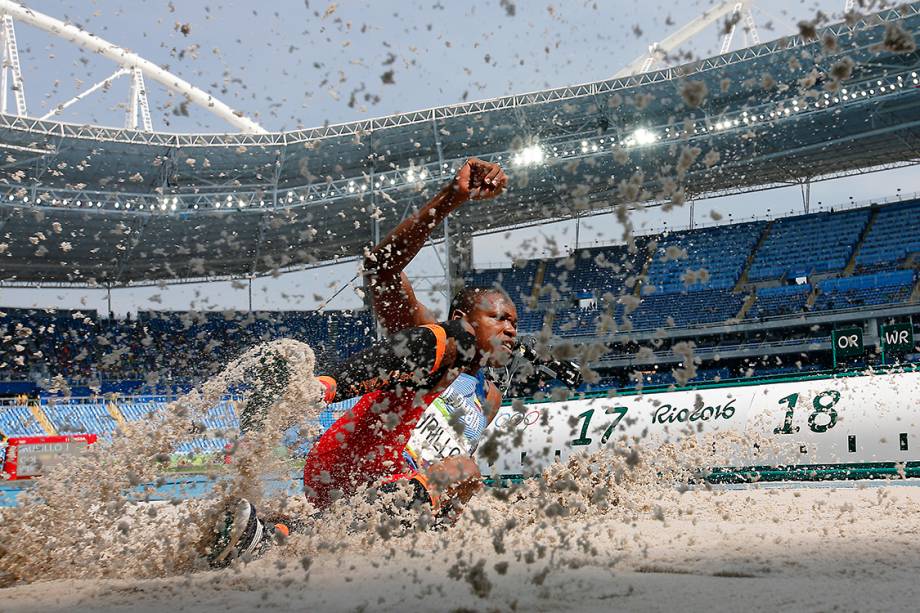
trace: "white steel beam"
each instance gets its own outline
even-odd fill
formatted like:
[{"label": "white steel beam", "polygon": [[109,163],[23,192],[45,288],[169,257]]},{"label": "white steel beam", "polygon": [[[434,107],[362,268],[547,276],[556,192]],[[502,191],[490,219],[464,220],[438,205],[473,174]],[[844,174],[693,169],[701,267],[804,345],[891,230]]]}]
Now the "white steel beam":
[{"label": "white steel beam", "polygon": [[27,109],[24,91],[24,87],[18,50],[12,18],[8,15],[2,15],[2,26],[4,47],[3,70],[3,112],[6,112],[7,84],[7,72],[12,75],[12,85],[17,108],[17,116],[27,116]]},{"label": "white steel beam", "polygon": [[729,29],[723,36],[721,46],[720,55],[726,53],[730,50],[732,41],[736,30],[737,24],[742,18],[741,13],[743,6],[742,2],[738,2],[731,13]]},{"label": "white steel beam", "polygon": [[42,120],[46,120],[59,113],[101,88],[105,88],[116,79],[130,72],[127,68],[119,68],[116,72],[65,102],[55,106],[54,108],[43,116],[38,119]]},{"label": "white steel beam", "polygon": [[[217,116],[244,133],[266,133],[265,129],[255,122],[239,113],[209,94],[136,54],[69,24],[21,5],[11,0],[0,0],[0,14],[28,24],[77,45],[86,50],[100,55],[121,66],[131,69],[139,69],[144,75],[156,81],[171,91],[186,97],[193,103]],[[14,71],[14,88],[16,77]]]},{"label": "white steel beam", "polygon": [[151,117],[146,89],[142,71],[136,66],[133,71],[133,75],[137,90],[137,94],[136,98],[144,131],[149,132],[153,130]]},{"label": "white steel beam", "polygon": [[[681,28],[653,46],[652,57],[656,56],[661,57],[677,49],[684,43],[692,38],[723,17],[733,12],[739,4],[747,4],[747,2],[740,3],[735,0],[725,0],[718,5],[692,20]],[[620,78],[638,74],[648,62],[650,55],[643,54],[614,75],[614,78]]]},{"label": "white steel beam", "polygon": [[748,5],[743,12],[743,16],[746,27],[746,33],[749,37],[750,45],[760,45],[760,40],[759,33],[756,26],[751,8]]},{"label": "white steel beam", "polygon": [[133,130],[137,130],[137,112],[139,92],[139,87],[136,75],[132,68],[131,72],[132,76],[130,84],[129,94],[125,117],[124,125],[125,129]]},{"label": "white steel beam", "polygon": [[0,46],[2,46],[2,65],[0,65],[0,112],[6,114],[8,110],[8,95],[9,53],[6,41],[5,29],[0,23]]}]

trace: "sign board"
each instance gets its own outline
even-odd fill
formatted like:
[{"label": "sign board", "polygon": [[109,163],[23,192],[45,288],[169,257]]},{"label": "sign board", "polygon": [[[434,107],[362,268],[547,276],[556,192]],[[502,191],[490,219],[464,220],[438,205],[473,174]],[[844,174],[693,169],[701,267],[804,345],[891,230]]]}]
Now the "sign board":
[{"label": "sign board", "polygon": [[25,479],[39,476],[55,465],[86,450],[87,446],[97,441],[97,434],[79,434],[75,435],[11,437],[3,443],[4,451],[3,460],[0,464],[1,471],[7,479]]},{"label": "sign board", "polygon": [[879,332],[881,348],[885,356],[912,352],[914,348],[913,325],[909,322],[882,325]]},{"label": "sign board", "polygon": [[480,444],[478,459],[483,475],[529,475],[580,452],[592,452],[618,444],[637,445],[647,455],[664,443],[721,433],[728,439],[758,441],[758,445],[739,445],[725,466],[737,467],[791,465],[847,465],[886,462],[904,463],[920,461],[920,372],[904,372],[679,391],[524,404],[521,411],[504,405],[484,434],[483,442],[494,432],[501,453],[489,463]]},{"label": "sign board", "polygon": [[864,355],[863,332],[860,327],[848,327],[850,328],[835,329],[832,333],[832,341],[835,367],[837,361],[843,358],[858,357]]}]

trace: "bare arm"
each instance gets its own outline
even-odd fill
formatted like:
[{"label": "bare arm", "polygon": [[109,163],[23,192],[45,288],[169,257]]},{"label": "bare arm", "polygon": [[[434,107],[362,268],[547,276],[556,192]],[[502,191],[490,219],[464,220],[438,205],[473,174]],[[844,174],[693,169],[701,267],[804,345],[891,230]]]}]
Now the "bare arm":
[{"label": "bare arm", "polygon": [[404,271],[406,267],[422,248],[435,228],[443,222],[449,214],[470,199],[478,200],[495,197],[503,191],[507,179],[500,166],[472,158],[463,165],[452,182],[443,188],[424,206],[404,220],[366,255],[364,265],[368,274],[375,312],[379,320],[390,334],[403,329],[436,322],[435,318],[426,307],[419,302]]}]

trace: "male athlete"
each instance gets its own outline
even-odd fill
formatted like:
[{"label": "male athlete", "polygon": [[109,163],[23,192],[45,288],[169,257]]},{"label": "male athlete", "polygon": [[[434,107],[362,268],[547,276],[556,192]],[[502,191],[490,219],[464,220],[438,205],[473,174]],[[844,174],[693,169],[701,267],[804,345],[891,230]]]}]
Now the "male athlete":
[{"label": "male athlete", "polygon": [[[467,501],[478,488],[480,474],[474,461],[466,454],[420,465],[404,452],[414,427],[427,407],[461,377],[466,382],[475,381],[473,396],[458,392],[469,401],[461,409],[482,415],[482,423],[470,433],[476,437],[502,403],[498,389],[479,374],[482,366],[506,364],[515,347],[517,314],[512,300],[498,288],[466,288],[452,301],[448,322],[440,322],[417,300],[403,269],[419,252],[433,230],[454,210],[468,201],[493,198],[502,192],[508,180],[500,166],[475,159],[468,160],[450,183],[417,212],[405,220],[366,256],[365,266],[370,273],[375,310],[391,336],[318,378],[327,388],[326,403],[358,396],[352,407],[321,436],[307,456],[304,469],[305,496],[320,509],[367,486],[385,487],[404,480],[410,484],[418,501],[430,504],[435,513],[443,513],[453,500]],[[212,565],[221,567],[240,555],[253,553],[267,542],[271,529],[266,530],[249,501],[242,500],[233,514],[229,512],[211,556]],[[257,423],[248,409],[255,403],[249,402],[241,418],[241,424]],[[286,535],[287,527],[278,523],[274,529]]]},{"label": "male athlete", "polygon": [[[503,188],[507,179],[499,166],[473,158],[466,162],[453,181],[422,209],[404,221],[366,256],[364,265],[373,299],[373,307],[378,320],[390,335],[406,329],[434,323],[436,318],[417,298],[404,270],[419,252],[434,227],[445,219],[447,215],[467,201],[495,197]],[[486,379],[480,364],[462,371],[432,403],[407,445],[404,455],[408,464],[415,470],[421,470],[453,453],[457,454],[457,463],[478,474],[476,464],[469,457],[482,433],[501,405],[501,394],[495,385]],[[490,365],[503,365],[508,362],[515,345],[517,314],[513,301],[504,291],[496,287],[466,287],[457,293],[449,306],[448,319],[466,321],[476,330],[481,351],[495,356]],[[462,437],[453,437],[455,419],[462,425]],[[438,445],[429,444],[433,434],[439,439]],[[477,191],[480,176],[482,184]]]}]

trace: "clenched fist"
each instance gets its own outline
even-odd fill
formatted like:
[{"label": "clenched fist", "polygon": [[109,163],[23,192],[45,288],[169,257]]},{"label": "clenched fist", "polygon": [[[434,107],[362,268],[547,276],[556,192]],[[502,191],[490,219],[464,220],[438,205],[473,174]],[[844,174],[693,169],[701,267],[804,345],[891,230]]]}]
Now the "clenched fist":
[{"label": "clenched fist", "polygon": [[453,198],[457,203],[469,200],[482,200],[496,197],[503,191],[507,183],[507,178],[500,165],[470,157],[458,171],[450,186]]}]

